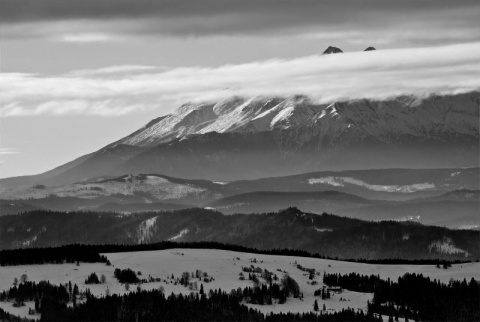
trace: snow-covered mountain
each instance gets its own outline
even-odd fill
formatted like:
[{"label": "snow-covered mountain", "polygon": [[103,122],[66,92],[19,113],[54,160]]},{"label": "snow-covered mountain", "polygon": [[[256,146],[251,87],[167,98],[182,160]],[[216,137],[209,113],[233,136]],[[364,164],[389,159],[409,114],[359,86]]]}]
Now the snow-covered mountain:
[{"label": "snow-covered mountain", "polygon": [[362,100],[347,100],[320,104],[305,96],[284,97],[234,97],[214,102],[195,104],[184,104],[171,114],[157,118],[133,133],[95,152],[40,175],[2,179],[0,183],[1,187],[18,187],[36,184],[61,185],[87,180],[94,177],[108,177],[144,173],[154,173],[183,178],[218,180],[252,179],[327,170],[405,168],[437,168],[478,166],[479,162],[479,125],[480,91],[462,94],[446,96],[433,95],[426,97],[403,96],[381,101]]},{"label": "snow-covered mountain", "polygon": [[402,136],[410,136],[420,140],[437,140],[444,141],[448,138],[465,135],[477,140],[479,136],[479,92],[452,96],[433,96],[423,99],[406,96],[384,101],[357,100],[324,104],[317,104],[304,95],[286,98],[276,97],[256,97],[248,98],[234,97],[214,103],[190,104],[183,105],[171,114],[152,121],[141,129],[118,141],[114,145],[122,144],[146,147],[150,147],[194,134],[240,132],[257,132],[312,127],[324,137],[335,138],[351,133],[383,142],[389,143]]}]

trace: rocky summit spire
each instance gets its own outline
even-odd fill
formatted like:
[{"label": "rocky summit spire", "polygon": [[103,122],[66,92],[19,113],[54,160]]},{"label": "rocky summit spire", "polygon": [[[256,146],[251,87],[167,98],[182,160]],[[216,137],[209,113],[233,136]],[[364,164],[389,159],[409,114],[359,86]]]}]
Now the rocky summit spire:
[{"label": "rocky summit spire", "polygon": [[332,54],[343,53],[343,51],[339,48],[331,46],[330,46],[322,53],[323,55],[328,54]]},{"label": "rocky summit spire", "polygon": [[365,51],[373,51],[377,49],[373,47],[369,47],[364,50]]}]

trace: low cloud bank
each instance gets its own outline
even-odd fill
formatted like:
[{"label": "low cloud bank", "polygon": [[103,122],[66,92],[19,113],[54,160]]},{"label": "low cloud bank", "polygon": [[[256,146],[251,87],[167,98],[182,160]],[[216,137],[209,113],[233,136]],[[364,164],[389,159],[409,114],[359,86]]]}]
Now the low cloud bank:
[{"label": "low cloud bank", "polygon": [[216,68],[205,68],[201,67],[166,69],[147,66],[115,66],[89,71],[73,71],[67,74],[51,76],[34,74],[6,73],[0,75],[0,117],[46,114],[60,115],[77,114],[112,116],[156,110],[161,115],[169,112],[179,105],[188,102],[212,101],[235,95],[245,96],[266,95],[288,96],[300,94],[307,95],[316,101],[326,103],[331,101],[363,98],[374,99],[383,99],[404,94],[421,96],[433,93],[444,94],[456,94],[480,89],[480,42],[449,46],[411,49],[396,49],[349,53],[321,56],[316,55],[289,60],[270,60],[237,65],[227,65]]}]

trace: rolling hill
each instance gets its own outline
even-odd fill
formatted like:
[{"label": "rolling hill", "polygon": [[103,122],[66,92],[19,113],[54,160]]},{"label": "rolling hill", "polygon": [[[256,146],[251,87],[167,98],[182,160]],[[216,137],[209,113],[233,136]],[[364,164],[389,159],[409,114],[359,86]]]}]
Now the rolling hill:
[{"label": "rolling hill", "polygon": [[147,213],[124,215],[114,213],[33,211],[25,214],[0,217],[0,248],[39,247],[76,243],[89,244],[131,244],[150,243],[164,240],[181,241],[215,241],[262,249],[298,249],[331,257],[365,259],[392,258],[415,259],[443,258],[454,259],[480,259],[480,231],[464,230],[450,230],[445,228],[428,226],[407,222],[370,222],[324,214],[320,215],[305,213],[296,208],[291,208],[273,213],[250,215],[235,215],[227,216],[215,211],[195,208],[169,212]]}]

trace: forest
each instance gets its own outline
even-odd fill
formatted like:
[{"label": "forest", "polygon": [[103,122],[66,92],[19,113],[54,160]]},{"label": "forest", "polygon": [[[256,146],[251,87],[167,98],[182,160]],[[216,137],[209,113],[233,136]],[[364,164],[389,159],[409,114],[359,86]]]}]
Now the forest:
[{"label": "forest", "polygon": [[375,275],[366,276],[354,273],[344,275],[338,274],[324,274],[323,281],[326,285],[339,286],[348,290],[360,292],[374,292],[373,302],[369,304],[369,310],[396,318],[401,317],[418,321],[480,321],[480,283],[472,278],[469,282],[452,280],[447,284],[441,283],[437,280],[433,280],[420,274],[414,274],[407,273],[395,282],[389,279],[384,280]]},{"label": "forest", "polygon": [[[290,208],[270,213],[224,215],[214,210],[195,208],[172,211],[137,213],[126,216],[119,213],[112,213],[85,211],[59,212],[37,210],[14,216],[0,216],[0,249],[14,249],[28,247],[51,247],[71,244],[110,245],[133,245],[147,243],[156,243],[171,239],[182,231],[186,231],[178,241],[185,242],[214,241],[226,244],[236,244],[247,248],[263,250],[278,249],[296,249],[330,258],[365,260],[402,259],[410,259],[475,260],[480,259],[480,250],[476,242],[480,237],[480,232],[473,230],[453,230],[442,227],[426,226],[412,222],[381,221],[377,222],[347,218],[324,213],[320,215],[305,213],[297,208]],[[457,252],[445,252],[441,245],[454,245]]]},{"label": "forest", "polygon": [[[108,260],[102,253],[146,251],[163,250],[179,248],[200,249],[213,249],[269,255],[276,255],[306,257],[335,260],[340,259],[321,255],[317,253],[313,254],[304,250],[292,249],[274,249],[266,250],[224,243],[210,241],[188,242],[184,242],[162,241],[157,243],[132,245],[86,245],[74,244],[56,247],[6,249],[0,250],[0,266],[26,265],[51,263],[56,264],[82,262],[101,262],[110,265]],[[468,260],[414,259],[386,258],[384,259],[341,259],[345,261],[374,264],[379,264],[396,265],[400,264],[423,265],[441,265],[448,266],[452,264],[457,264],[469,262]]]},{"label": "forest", "polygon": [[[41,314],[41,321],[189,321],[347,321],[382,321],[371,312],[355,311],[351,309],[345,309],[339,312],[329,313],[325,311],[296,314],[291,313],[265,314],[241,304],[243,300],[254,303],[261,296],[268,296],[276,293],[272,290],[268,291],[266,286],[253,290],[248,287],[244,289],[233,290],[228,293],[220,289],[212,290],[207,294],[200,292],[187,295],[177,294],[165,295],[162,289],[148,291],[139,289],[135,292],[131,292],[124,295],[108,295],[101,297],[94,297],[88,290],[80,295],[77,287],[70,284],[55,286],[43,281],[38,283],[27,281],[11,288],[7,291],[0,294],[0,300],[13,300],[18,303],[29,300],[35,301],[35,311]],[[285,289],[292,286],[292,281],[287,281],[281,288],[275,289],[281,294],[291,296],[295,290]],[[18,321],[14,317],[5,312],[0,310],[0,317],[6,320]],[[66,304],[72,302],[71,306]]]},{"label": "forest", "polygon": [[297,314],[263,314],[242,304],[247,303],[263,305],[285,303],[289,297],[303,297],[296,281],[287,275],[278,283],[257,283],[252,287],[234,289],[229,292],[220,289],[203,292],[203,284],[198,292],[192,292],[188,295],[176,294],[166,295],[162,288],[147,291],[140,288],[124,295],[109,294],[99,297],[93,296],[88,289],[81,293],[76,285],[68,284],[56,286],[44,281],[37,283],[25,280],[0,294],[0,301],[10,300],[21,306],[24,301],[35,301],[35,312],[40,313],[42,321],[149,321],[185,320],[276,321],[375,321],[379,314],[389,317],[390,321],[401,319],[417,321],[480,321],[480,288],[478,282],[473,279],[469,282],[452,280],[448,285],[421,275],[407,273],[396,281],[384,280],[375,275],[367,276],[356,274],[324,274],[324,282],[328,285],[335,285],[350,290],[365,292],[373,290],[373,301],[369,303],[367,312],[346,310],[334,313],[328,313],[314,305],[311,313]]}]

